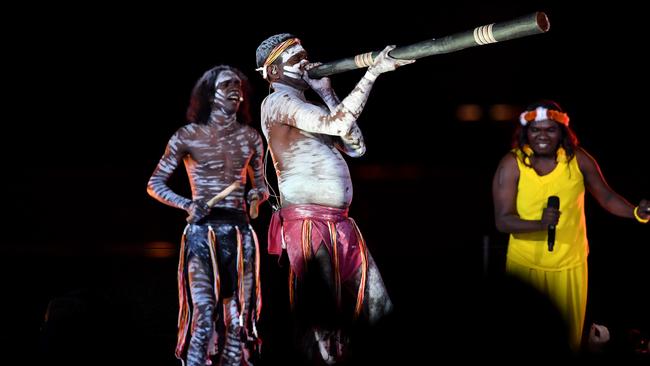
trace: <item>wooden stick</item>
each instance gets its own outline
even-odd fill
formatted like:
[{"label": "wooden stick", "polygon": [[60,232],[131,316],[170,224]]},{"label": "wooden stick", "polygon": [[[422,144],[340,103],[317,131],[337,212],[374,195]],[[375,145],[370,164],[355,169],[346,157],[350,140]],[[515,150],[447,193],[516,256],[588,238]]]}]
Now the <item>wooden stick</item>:
[{"label": "wooden stick", "polygon": [[253,219],[257,218],[258,216],[258,210],[259,200],[255,199],[251,201],[249,209],[249,216]]},{"label": "wooden stick", "polygon": [[212,208],[217,203],[223,199],[228,195],[234,190],[238,188],[240,186],[240,182],[239,181],[235,181],[229,186],[209,200],[207,203],[208,207]]},{"label": "wooden stick", "polygon": [[[206,203],[209,208],[211,208],[231,193],[240,186],[240,181],[236,181],[234,182],[212,198]],[[193,223],[194,221],[194,217],[195,216],[191,215],[186,218],[187,223]]]}]

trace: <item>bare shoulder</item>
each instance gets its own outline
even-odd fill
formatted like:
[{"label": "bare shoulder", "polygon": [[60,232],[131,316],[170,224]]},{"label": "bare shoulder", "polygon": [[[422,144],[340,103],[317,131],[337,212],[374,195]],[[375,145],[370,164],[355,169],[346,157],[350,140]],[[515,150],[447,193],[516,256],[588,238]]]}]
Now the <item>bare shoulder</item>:
[{"label": "bare shoulder", "polygon": [[508,181],[518,181],[520,172],[517,162],[517,156],[512,152],[508,152],[502,157],[496,170],[494,178],[496,183],[502,184]]},{"label": "bare shoulder", "polygon": [[592,170],[592,169],[597,166],[597,162],[587,151],[580,147],[578,147],[575,152],[575,156],[577,160],[579,167],[582,172]]},{"label": "bare shoulder", "polygon": [[507,153],[501,158],[501,159],[499,163],[499,168],[502,169],[506,169],[516,171],[518,171],[517,159],[516,155],[512,152],[511,151]]},{"label": "bare shoulder", "polygon": [[191,138],[195,135],[196,135],[198,128],[199,125],[195,123],[189,123],[177,129],[175,133],[174,132],[174,137],[178,139],[183,140],[190,138]]},{"label": "bare shoulder", "polygon": [[263,104],[267,105],[271,104],[280,103],[294,98],[296,96],[294,96],[286,91],[275,91],[270,94],[263,100]]},{"label": "bare shoulder", "polygon": [[509,191],[509,187],[514,187],[519,179],[520,173],[515,154],[511,152],[507,152],[501,159],[494,175],[492,184],[495,192]]}]

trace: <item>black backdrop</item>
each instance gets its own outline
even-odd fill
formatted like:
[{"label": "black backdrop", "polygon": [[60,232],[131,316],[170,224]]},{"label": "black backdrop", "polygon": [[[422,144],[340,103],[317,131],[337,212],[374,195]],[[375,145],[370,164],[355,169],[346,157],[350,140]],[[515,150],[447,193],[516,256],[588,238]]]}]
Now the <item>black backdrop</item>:
[{"label": "black backdrop", "polygon": [[[81,354],[105,360],[172,362],[176,305],[174,248],[163,258],[148,257],[150,246],[178,244],[185,215],[152,200],[145,192],[146,182],[172,133],[182,125],[191,87],[204,70],[221,63],[237,66],[249,76],[254,88],[254,107],[268,94],[268,87],[254,71],[254,51],[264,37],[288,31],[299,36],[313,61],[328,61],[383,47],[387,44],[404,45],[510,19],[536,11],[546,11],[552,24],[549,33],[427,58],[379,78],[360,121],[369,150],[362,159],[348,159],[356,193],[351,212],[360,225],[397,305],[400,327],[390,329],[402,343],[417,337],[417,344],[439,345],[434,351],[409,350],[410,360],[425,360],[445,351],[476,347],[474,340],[490,325],[508,324],[508,292],[485,283],[501,274],[507,237],[494,230],[490,190],[491,178],[500,157],[507,151],[515,122],[491,121],[487,114],[477,122],[460,122],[454,117],[459,104],[475,104],[487,111],[492,105],[504,103],[520,108],[539,98],[555,99],[567,110],[583,146],[598,160],[610,186],[634,203],[647,196],[649,184],[645,106],[647,78],[643,12],[624,3],[578,8],[558,2],[497,2],[426,4],[394,3],[388,9],[376,4],[358,5],[366,10],[350,10],[347,3],[173,6],[50,6],[18,9],[7,13],[20,21],[7,29],[5,114],[3,135],[6,224],[2,239],[3,275],[7,288],[3,309],[10,327],[2,343],[11,353],[32,352],[44,338],[39,330],[49,300],[61,297],[86,304],[86,317],[103,321],[87,328],[89,345]],[[588,233],[591,244],[589,318],[617,329],[648,329],[648,227],[607,214],[590,196],[587,200]],[[290,351],[286,341],[286,270],[265,254],[263,266],[265,272],[267,361],[282,360]],[[360,70],[332,76],[334,86],[343,97],[363,74]],[[264,244],[269,205],[254,224]],[[171,182],[181,192],[189,191],[182,173]],[[429,303],[419,302],[424,293],[436,299]],[[452,341],[436,344],[437,335]],[[259,109],[253,108],[254,121],[259,121]]]}]

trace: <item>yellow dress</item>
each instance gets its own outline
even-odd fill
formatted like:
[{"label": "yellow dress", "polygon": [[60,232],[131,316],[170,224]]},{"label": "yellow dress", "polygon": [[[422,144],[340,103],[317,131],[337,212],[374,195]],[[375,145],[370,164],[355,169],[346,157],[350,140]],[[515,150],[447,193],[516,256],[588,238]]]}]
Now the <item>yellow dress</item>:
[{"label": "yellow dress", "polygon": [[584,198],[585,188],[582,174],[575,157],[568,162],[564,151],[561,147],[558,151],[558,164],[550,173],[543,176],[538,175],[533,168],[525,165],[523,161],[523,153],[517,149],[513,150],[517,156],[517,162],[520,172],[516,204],[517,212],[522,220],[540,220],[549,196],[558,196],[560,200],[560,217],[556,230],[554,250],[549,253],[547,243],[547,231],[511,234],[507,252],[506,271],[522,279],[547,295],[558,308],[568,325],[570,342],[574,350],[579,350],[586,310],[587,294],[587,264],[588,246],[584,210]]}]

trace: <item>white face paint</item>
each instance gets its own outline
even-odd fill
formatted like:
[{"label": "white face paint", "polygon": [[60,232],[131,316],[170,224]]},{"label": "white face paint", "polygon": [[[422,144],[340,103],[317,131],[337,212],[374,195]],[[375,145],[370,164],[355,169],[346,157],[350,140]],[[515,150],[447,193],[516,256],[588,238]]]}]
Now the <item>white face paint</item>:
[{"label": "white face paint", "polygon": [[282,64],[285,64],[283,67],[284,73],[285,76],[295,79],[302,79],[303,72],[302,65],[309,63],[305,58],[297,62],[292,65],[287,65],[286,64],[292,57],[301,52],[306,52],[300,44],[297,44],[290,47],[284,51],[281,55],[281,60]]},{"label": "white face paint", "polygon": [[300,45],[302,44],[295,44],[284,50],[280,57],[282,62],[282,63],[286,63],[293,56],[299,53],[300,52],[305,52],[305,49]]},{"label": "white face paint", "polygon": [[222,103],[227,100],[229,96],[233,96],[238,93],[240,98],[242,94],[241,87],[241,80],[234,72],[226,70],[220,73],[215,81],[215,100]]},{"label": "white face paint", "polygon": [[215,81],[214,104],[217,111],[226,116],[234,115],[238,109],[243,96],[242,85],[241,79],[233,71],[225,70],[218,75]]}]

